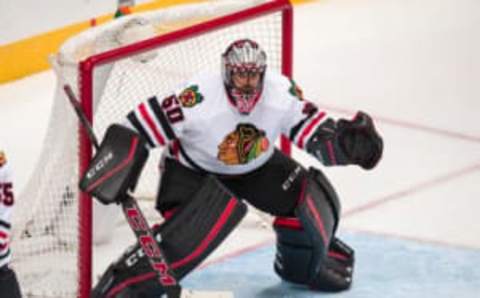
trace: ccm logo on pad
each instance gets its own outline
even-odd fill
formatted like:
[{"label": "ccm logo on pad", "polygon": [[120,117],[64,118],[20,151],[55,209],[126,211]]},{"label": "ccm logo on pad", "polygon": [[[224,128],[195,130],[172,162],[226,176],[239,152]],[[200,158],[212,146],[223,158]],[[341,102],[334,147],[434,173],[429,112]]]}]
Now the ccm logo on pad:
[{"label": "ccm logo on pad", "polygon": [[91,179],[92,178],[108,164],[108,162],[112,160],[114,156],[113,154],[114,153],[110,151],[89,170],[86,175],[87,179]]}]

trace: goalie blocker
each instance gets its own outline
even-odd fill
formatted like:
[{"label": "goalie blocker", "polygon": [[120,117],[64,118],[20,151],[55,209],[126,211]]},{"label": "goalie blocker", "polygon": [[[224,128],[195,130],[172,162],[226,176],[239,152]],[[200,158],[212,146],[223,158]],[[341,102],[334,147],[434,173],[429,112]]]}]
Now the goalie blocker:
[{"label": "goalie blocker", "polygon": [[148,151],[146,147],[146,142],[135,132],[123,126],[115,124],[109,127],[98,151],[89,166],[80,183],[80,189],[90,194],[104,204],[109,204],[117,202],[123,198],[128,190],[133,190],[145,163],[148,157]]}]

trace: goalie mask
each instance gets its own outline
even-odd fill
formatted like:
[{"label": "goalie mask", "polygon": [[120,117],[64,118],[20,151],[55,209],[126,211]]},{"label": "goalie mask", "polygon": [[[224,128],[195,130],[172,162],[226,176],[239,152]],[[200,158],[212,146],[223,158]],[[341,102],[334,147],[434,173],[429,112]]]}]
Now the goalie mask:
[{"label": "goalie mask", "polygon": [[241,114],[247,115],[252,111],[262,92],[264,78],[266,67],[266,53],[256,42],[249,39],[243,39],[233,42],[222,55],[222,74],[228,98]]}]

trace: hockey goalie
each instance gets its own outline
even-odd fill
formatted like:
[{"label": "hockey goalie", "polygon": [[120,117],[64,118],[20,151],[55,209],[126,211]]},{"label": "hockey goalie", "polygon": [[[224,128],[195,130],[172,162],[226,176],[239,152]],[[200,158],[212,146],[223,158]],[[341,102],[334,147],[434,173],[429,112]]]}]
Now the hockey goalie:
[{"label": "hockey goalie", "polygon": [[19,284],[15,273],[9,265],[12,255],[10,247],[11,239],[11,216],[15,203],[15,196],[13,188],[13,175],[5,153],[0,146],[0,297],[18,298],[22,297]]},{"label": "hockey goalie", "polygon": [[[306,168],[273,146],[280,134],[287,136],[292,143],[314,156],[325,166],[356,165],[368,170],[374,168],[382,157],[383,142],[370,116],[360,111],[351,119],[334,119],[304,98],[300,89],[293,81],[282,75],[269,70],[266,63],[266,53],[256,41],[242,38],[230,44],[221,56],[221,70],[215,73],[202,73],[192,78],[169,96],[159,95],[147,99],[126,115],[123,123],[111,124],[80,186],[105,204],[115,203],[122,199],[124,193],[135,186],[149,148],[166,145],[165,155],[162,161],[162,177],[156,200],[156,209],[165,217],[165,222],[154,230],[169,266],[178,280],[185,277],[219,246],[246,214],[246,201],[261,211],[275,216],[274,227],[277,238],[277,251],[273,266],[276,273],[282,280],[302,285],[314,291],[336,292],[349,289],[352,283],[354,260],[354,250],[335,236],[341,215],[341,205],[333,186],[319,169]],[[159,297],[166,291],[158,281],[138,243],[129,248],[105,271],[93,290],[92,297]],[[95,172],[107,165],[114,170],[123,165],[117,156],[126,156],[131,164],[127,173],[121,177],[113,170],[107,180],[97,182]]]}]

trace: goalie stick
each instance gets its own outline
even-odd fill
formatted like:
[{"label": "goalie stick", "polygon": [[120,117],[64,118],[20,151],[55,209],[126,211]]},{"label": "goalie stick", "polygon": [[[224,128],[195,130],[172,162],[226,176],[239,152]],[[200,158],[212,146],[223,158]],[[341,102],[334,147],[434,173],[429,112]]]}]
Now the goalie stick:
[{"label": "goalie stick", "polygon": [[[152,231],[147,222],[143,213],[134,198],[128,194],[120,202],[121,206],[129,225],[133,231],[153,270],[156,274],[160,283],[164,289],[168,298],[233,298],[232,292],[216,291],[203,292],[199,291],[183,290],[174,275],[160,247],[154,237]],[[97,151],[99,144],[95,135],[93,129],[84,112],[72,89],[68,84],[64,84],[63,88],[68,98],[89,138]]]}]

